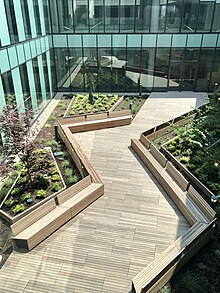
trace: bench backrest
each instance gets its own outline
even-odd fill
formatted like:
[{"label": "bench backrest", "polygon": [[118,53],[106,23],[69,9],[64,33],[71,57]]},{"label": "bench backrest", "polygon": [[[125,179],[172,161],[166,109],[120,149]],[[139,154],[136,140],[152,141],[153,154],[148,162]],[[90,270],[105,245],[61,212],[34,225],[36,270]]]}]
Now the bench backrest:
[{"label": "bench backrest", "polygon": [[144,146],[148,149],[150,148],[150,144],[151,144],[150,140],[147,138],[142,134],[141,133],[140,140]]},{"label": "bench backrest", "polygon": [[188,187],[189,183],[183,175],[169,162],[168,162],[166,166],[166,169],[167,171],[180,187],[185,191],[186,191],[187,187]]},{"label": "bench backrest", "polygon": [[167,160],[163,154],[152,144],[150,146],[150,152],[154,157],[161,165],[163,167],[165,167],[167,162]]},{"label": "bench backrest", "polygon": [[188,196],[194,201],[199,208],[209,220],[210,221],[211,221],[215,218],[216,214],[215,212],[210,206],[202,197],[192,185],[190,185],[188,190],[187,195]]},{"label": "bench backrest", "polygon": [[37,221],[44,216],[54,209],[56,208],[56,203],[54,198],[53,198],[34,210],[16,222],[12,225],[11,224],[11,229],[14,236],[15,236]]},{"label": "bench backrest", "polygon": [[125,116],[129,116],[131,115],[131,111],[129,110],[123,110],[119,111],[110,111],[109,114],[109,118],[121,117]]},{"label": "bench backrest", "polygon": [[65,190],[61,193],[57,195],[57,198],[56,198],[59,205],[66,201],[70,198],[72,197],[79,192],[87,187],[92,183],[90,175],[88,175],[88,176],[81,180],[77,183]]}]

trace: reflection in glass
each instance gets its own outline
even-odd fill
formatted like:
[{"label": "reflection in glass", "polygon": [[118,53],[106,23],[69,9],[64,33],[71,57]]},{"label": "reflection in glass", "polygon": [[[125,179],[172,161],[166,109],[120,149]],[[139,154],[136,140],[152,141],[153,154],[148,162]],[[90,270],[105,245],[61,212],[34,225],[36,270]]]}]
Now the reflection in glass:
[{"label": "reflection in glass", "polygon": [[104,32],[104,9],[103,0],[92,0],[90,1],[89,2],[89,18],[90,32]]},{"label": "reflection in glass", "polygon": [[197,31],[210,31],[211,29],[212,22],[213,18],[214,6],[214,2],[210,2],[206,3],[204,2],[200,2],[200,4],[198,14],[197,27]]},{"label": "reflection in glass", "polygon": [[38,0],[33,0],[34,10],[36,25],[36,29],[38,37],[40,35],[42,35],[41,27],[40,16],[38,2]]},{"label": "reflection in glass", "polygon": [[69,49],[69,74],[70,72],[69,80],[67,80],[67,83],[69,83],[69,88],[70,86],[71,90],[84,90],[84,85],[83,66],[83,60],[82,49],[80,48],[75,48],[73,49]]},{"label": "reflection in glass", "polygon": [[121,0],[120,5],[120,31],[123,32],[134,32],[134,28],[135,12],[135,0],[131,0],[129,1],[125,0]]},{"label": "reflection in glass", "polygon": [[156,53],[155,63],[154,76],[154,89],[160,91],[166,90],[167,88],[168,75],[169,69],[169,65],[170,49],[168,48],[157,48]]},{"label": "reflection in glass", "polygon": [[42,98],[42,93],[40,81],[39,69],[37,57],[36,57],[32,59],[33,68],[35,84],[36,92],[37,96],[38,108],[40,111],[43,107]]},{"label": "reflection in glass", "polygon": [[58,9],[58,13],[60,30],[61,33],[65,32],[66,33],[73,33],[73,11],[72,0],[67,0],[65,1],[61,0],[57,0]]},{"label": "reflection in glass", "polygon": [[194,32],[196,28],[196,24],[198,15],[199,0],[185,0],[184,3],[184,9],[182,21],[182,31],[188,32],[189,33]]},{"label": "reflection in glass", "polygon": [[108,32],[119,32],[119,0],[111,1],[113,0],[105,0],[105,31]]},{"label": "reflection in glass", "polygon": [[210,84],[210,89],[208,90],[212,91],[216,89],[220,84],[220,49],[217,49],[215,53],[215,55],[214,59],[212,72]]},{"label": "reflection in glass", "polygon": [[6,11],[7,21],[8,19],[8,25],[9,29],[10,39],[12,43],[17,42],[18,42],[18,33],[16,19],[15,15],[14,6],[13,0],[4,0],[5,7]]},{"label": "reflection in glass", "polygon": [[73,5],[75,24],[75,31],[78,32],[88,32],[88,4],[87,0],[73,0]]},{"label": "reflection in glass", "polygon": [[200,53],[200,58],[198,64],[198,70],[197,77],[196,90],[199,91],[207,91],[209,86],[209,82],[211,78],[211,74],[212,70],[214,53],[214,49],[202,49]]},{"label": "reflection in glass", "polygon": [[5,72],[7,73],[2,74],[2,80],[3,86],[6,102],[7,105],[16,105],[16,102],[14,94],[14,89],[12,77],[11,71]]}]

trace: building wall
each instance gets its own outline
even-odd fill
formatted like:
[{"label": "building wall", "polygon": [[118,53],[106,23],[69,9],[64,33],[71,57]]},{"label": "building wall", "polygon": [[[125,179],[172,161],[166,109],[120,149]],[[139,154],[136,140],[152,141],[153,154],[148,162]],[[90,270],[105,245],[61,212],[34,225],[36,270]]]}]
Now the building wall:
[{"label": "building wall", "polygon": [[219,37],[220,25],[220,0],[213,1],[193,0],[71,0],[64,1],[59,0],[51,0],[50,4],[55,62],[59,91],[65,91],[70,90],[83,91],[87,89],[87,74],[92,72],[97,82],[97,91],[138,91],[140,82],[146,91],[188,90],[199,91],[213,91],[216,83],[220,83],[220,41]]},{"label": "building wall", "polygon": [[31,108],[38,114],[42,110],[57,91],[87,91],[87,75],[92,73],[97,82],[96,91],[138,91],[141,83],[145,91],[186,90],[201,91],[211,91],[216,87],[216,83],[220,84],[220,0],[130,0],[0,0],[0,17],[1,21],[0,40],[0,111],[6,103],[10,103],[10,94],[15,94],[15,100],[21,111],[27,106]]},{"label": "building wall", "polygon": [[54,62],[51,37],[50,33],[49,8],[47,0],[0,0],[0,17],[1,21],[0,38],[0,111],[5,104],[10,104],[12,94],[20,111],[24,111],[24,108],[28,107],[34,111],[36,115],[40,113],[54,94],[56,90],[55,86],[56,85],[53,66]]}]

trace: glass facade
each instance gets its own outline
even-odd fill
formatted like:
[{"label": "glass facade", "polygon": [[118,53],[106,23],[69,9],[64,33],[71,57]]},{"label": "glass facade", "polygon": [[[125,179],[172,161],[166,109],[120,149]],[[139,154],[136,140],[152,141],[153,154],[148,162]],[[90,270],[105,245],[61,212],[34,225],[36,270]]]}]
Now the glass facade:
[{"label": "glass facade", "polygon": [[141,84],[144,91],[213,91],[217,83],[220,84],[220,0],[64,0],[0,0],[0,13],[2,29],[0,31],[0,108],[9,103],[11,94],[15,94],[15,103],[22,107],[28,106],[38,114],[47,104],[57,91],[87,91],[88,75],[93,74],[96,81],[96,91],[138,92]]}]

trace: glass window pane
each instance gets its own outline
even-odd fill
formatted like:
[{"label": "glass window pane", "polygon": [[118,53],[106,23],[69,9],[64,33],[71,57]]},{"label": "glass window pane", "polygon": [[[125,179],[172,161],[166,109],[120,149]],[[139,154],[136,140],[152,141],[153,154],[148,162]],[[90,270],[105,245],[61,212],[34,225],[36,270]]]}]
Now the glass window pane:
[{"label": "glass window pane", "polygon": [[214,49],[201,49],[199,62],[198,63],[198,70],[197,77],[196,90],[199,91],[208,91],[209,83],[211,77],[212,67],[213,65]]},{"label": "glass window pane", "polygon": [[151,35],[143,35],[142,43],[142,47],[156,47],[156,35],[149,34]]},{"label": "glass window pane", "polygon": [[53,38],[54,43],[54,47],[67,47],[67,36],[65,35],[54,35]]},{"label": "glass window pane", "polygon": [[12,68],[17,66],[18,65],[17,54],[15,46],[11,47],[9,47],[8,50],[9,59],[10,63],[10,67]]},{"label": "glass window pane", "polygon": [[1,67],[1,73],[2,73],[9,70],[10,68],[8,57],[7,50],[5,49],[1,50],[0,49],[0,53]]},{"label": "glass window pane", "polygon": [[138,32],[149,32],[151,22],[153,23],[153,19],[151,20],[151,0],[146,0],[144,1],[136,1],[135,20],[135,31]]},{"label": "glass window pane", "polygon": [[18,45],[16,46],[18,59],[20,65],[21,64],[25,62],[25,60],[24,49],[23,44]]},{"label": "glass window pane", "polygon": [[119,32],[119,0],[111,1],[113,0],[105,0],[105,31],[110,32]]},{"label": "glass window pane", "polygon": [[202,34],[195,34],[191,35],[188,35],[187,43],[187,47],[200,47],[201,45],[202,38]]},{"label": "glass window pane", "polygon": [[8,22],[9,32],[10,38],[12,43],[17,42],[18,42],[18,33],[16,19],[15,15],[14,6],[13,0],[4,0],[5,8],[6,10],[6,14]]},{"label": "glass window pane", "polygon": [[156,49],[150,48],[142,48],[141,59],[141,69],[140,82],[145,90],[151,91],[153,87],[154,76],[155,54]]},{"label": "glass window pane", "polygon": [[26,0],[21,0],[21,6],[23,19],[24,23],[24,27],[26,39],[27,39],[31,38],[32,34],[31,36],[31,30],[29,14],[28,5],[28,1]]},{"label": "glass window pane", "polygon": [[184,8],[182,22],[182,31],[184,31],[188,33],[191,33],[195,31],[196,27],[198,11],[199,4],[199,0],[186,0],[188,1],[184,1]]},{"label": "glass window pane", "polygon": [[61,33],[65,32],[66,33],[73,33],[73,11],[72,0],[67,0],[65,1],[61,0],[57,0],[58,10],[59,21],[60,31]]},{"label": "glass window pane", "polygon": [[166,1],[162,0],[154,0],[156,1],[152,1],[151,20],[151,27],[150,25],[151,32],[164,32],[165,28],[166,7],[167,5]]},{"label": "glass window pane", "polygon": [[37,36],[42,35],[41,27],[40,18],[40,14],[39,9],[38,0],[33,0],[34,10],[35,17],[36,27],[37,35],[39,35]]},{"label": "glass window pane", "polygon": [[75,91],[78,90],[84,90],[84,85],[83,66],[83,60],[82,49],[80,48],[76,48],[72,49],[69,49],[69,63],[70,71],[69,69],[70,74],[69,79],[65,82],[69,83],[70,88]]},{"label": "glass window pane", "polygon": [[103,0],[92,0],[94,1],[89,1],[89,18],[90,32],[104,32],[104,7]]},{"label": "glass window pane", "polygon": [[177,31],[177,33],[180,29],[181,19],[181,14],[183,10],[183,1],[178,1],[168,0],[168,3],[166,9],[166,31],[169,32]]},{"label": "glass window pane", "polygon": [[98,47],[111,47],[111,35],[110,35],[104,34],[106,35],[98,35]]},{"label": "glass window pane", "polygon": [[135,12],[135,0],[131,0],[129,1],[125,0],[121,0],[120,3],[120,31],[123,32],[127,32],[131,33],[134,32],[134,28]]},{"label": "glass window pane", "polygon": [[157,46],[160,47],[170,47],[171,43],[171,35],[164,35],[160,34],[162,35],[158,35]]},{"label": "glass window pane", "polygon": [[81,35],[68,35],[68,47],[81,47],[82,45],[82,40]]},{"label": "glass window pane", "polygon": [[96,47],[96,35],[83,35],[83,47]]},{"label": "glass window pane", "polygon": [[126,47],[126,35],[122,35],[122,34],[120,35],[112,35],[112,46],[115,47]]},{"label": "glass window pane", "polygon": [[96,88],[100,91],[111,91],[112,75],[112,53],[110,48],[102,46],[103,48],[100,48],[101,46],[99,46],[98,51],[98,88]]},{"label": "glass window pane", "polygon": [[213,26],[212,29],[213,32],[220,31],[220,16],[219,18],[220,14],[220,3],[218,4],[216,4],[214,12]]},{"label": "glass window pane", "polygon": [[198,14],[197,25],[197,31],[210,31],[211,29],[212,22],[213,18],[214,6],[214,2],[200,2]]},{"label": "glass window pane", "polygon": [[130,35],[126,36],[128,37],[127,47],[133,47],[138,48],[136,47],[141,47],[141,35],[137,35],[137,34],[135,35]]},{"label": "glass window pane", "polygon": [[88,4],[87,0],[74,0],[73,3],[74,16],[75,24],[75,31],[78,32],[88,32]]},{"label": "glass window pane", "polygon": [[186,41],[187,35],[185,34],[174,34],[172,40],[172,47],[185,47],[186,45]]},{"label": "glass window pane", "polygon": [[168,76],[169,70],[169,63],[170,49],[166,48],[157,48],[156,53],[155,65],[154,72],[154,90],[163,91],[167,89]]},{"label": "glass window pane", "polygon": [[215,47],[216,45],[217,38],[217,34],[204,34],[203,36],[202,47]]}]

